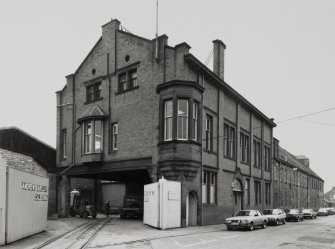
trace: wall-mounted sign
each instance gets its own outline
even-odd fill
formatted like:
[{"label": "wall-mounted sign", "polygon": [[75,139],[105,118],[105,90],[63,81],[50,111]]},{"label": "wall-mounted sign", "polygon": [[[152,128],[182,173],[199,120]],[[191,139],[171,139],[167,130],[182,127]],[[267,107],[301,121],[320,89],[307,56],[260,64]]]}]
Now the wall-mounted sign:
[{"label": "wall-mounted sign", "polygon": [[178,202],[179,199],[178,192],[168,191],[168,200],[177,200]]},{"label": "wall-mounted sign", "polygon": [[47,186],[43,185],[35,184],[26,182],[22,182],[22,190],[33,191],[40,192],[35,194],[35,201],[47,201],[48,199],[48,195],[44,194],[38,194],[41,192],[46,193],[48,191]]}]

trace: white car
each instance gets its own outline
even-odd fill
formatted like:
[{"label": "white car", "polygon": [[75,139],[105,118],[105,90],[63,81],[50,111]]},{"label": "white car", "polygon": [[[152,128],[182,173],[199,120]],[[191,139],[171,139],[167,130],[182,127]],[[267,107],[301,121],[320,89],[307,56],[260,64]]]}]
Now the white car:
[{"label": "white car", "polygon": [[263,212],[264,215],[267,219],[269,224],[270,223],[271,223],[277,226],[278,226],[280,223],[285,224],[286,214],[282,209],[265,209]]},{"label": "white car", "polygon": [[251,231],[253,230],[255,226],[259,226],[263,228],[265,228],[267,223],[267,220],[262,213],[258,210],[241,210],[236,212],[234,216],[226,219],[224,223],[227,227],[227,230],[231,230],[234,228],[240,229],[240,228],[244,229],[244,228],[249,230]]}]

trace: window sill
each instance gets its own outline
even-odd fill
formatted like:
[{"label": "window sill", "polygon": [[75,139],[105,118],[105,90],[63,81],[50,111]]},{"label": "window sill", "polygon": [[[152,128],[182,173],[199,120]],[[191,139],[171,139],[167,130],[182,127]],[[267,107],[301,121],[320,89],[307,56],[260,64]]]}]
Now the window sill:
[{"label": "window sill", "polygon": [[135,90],[139,88],[139,86],[135,86],[137,87],[130,88],[126,90],[120,91],[119,89],[119,91],[115,93],[115,95],[119,95],[127,92]]},{"label": "window sill", "polygon": [[201,143],[198,142],[193,140],[183,140],[173,139],[175,140],[162,141],[158,143],[158,146],[166,144],[180,143],[181,144],[194,144],[200,146],[201,146]]},{"label": "window sill", "polygon": [[209,150],[204,148],[203,151],[206,152],[210,154],[217,155],[217,153],[212,150]]},{"label": "window sill", "polygon": [[242,161],[239,162],[244,165],[250,166],[250,163]]},{"label": "window sill", "polygon": [[101,97],[99,98],[91,101],[87,101],[83,104],[85,105],[99,101],[103,99],[103,97]]},{"label": "window sill", "polygon": [[202,207],[211,208],[217,207],[217,204],[213,203],[214,204],[203,203],[202,205],[204,206]]},{"label": "window sill", "polygon": [[231,157],[225,156],[223,157],[226,159],[230,159],[228,160],[236,161],[236,159]]}]

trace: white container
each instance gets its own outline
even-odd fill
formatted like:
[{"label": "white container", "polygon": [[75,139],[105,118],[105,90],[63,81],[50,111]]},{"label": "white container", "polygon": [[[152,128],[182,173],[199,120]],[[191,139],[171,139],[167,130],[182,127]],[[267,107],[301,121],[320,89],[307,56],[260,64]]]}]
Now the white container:
[{"label": "white container", "polygon": [[148,225],[158,228],[162,229],[173,228],[181,227],[181,183],[174,181],[169,181],[164,179],[160,179],[159,182],[148,184],[144,186],[144,211],[143,222]]},{"label": "white container", "polygon": [[2,159],[0,159],[0,245],[3,245],[46,230],[47,224],[48,197],[49,183],[49,179],[47,178],[32,174],[9,167],[6,166],[6,162]]}]

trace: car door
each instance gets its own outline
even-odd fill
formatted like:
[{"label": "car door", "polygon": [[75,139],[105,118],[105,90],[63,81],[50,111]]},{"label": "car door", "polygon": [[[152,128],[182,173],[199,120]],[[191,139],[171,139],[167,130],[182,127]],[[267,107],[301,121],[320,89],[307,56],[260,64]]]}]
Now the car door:
[{"label": "car door", "polygon": [[257,225],[261,225],[263,222],[263,215],[259,212],[261,211],[255,211],[256,215]]}]

